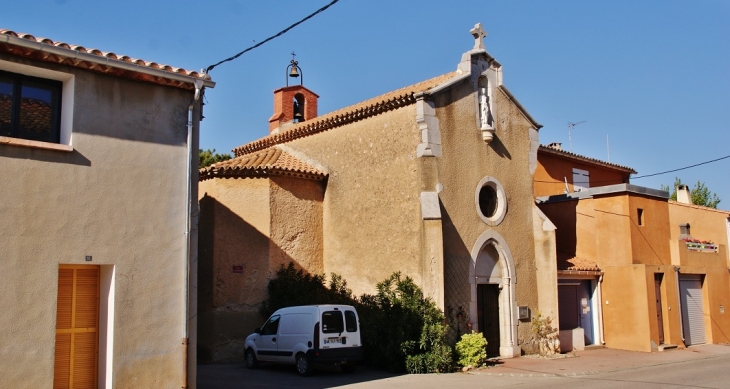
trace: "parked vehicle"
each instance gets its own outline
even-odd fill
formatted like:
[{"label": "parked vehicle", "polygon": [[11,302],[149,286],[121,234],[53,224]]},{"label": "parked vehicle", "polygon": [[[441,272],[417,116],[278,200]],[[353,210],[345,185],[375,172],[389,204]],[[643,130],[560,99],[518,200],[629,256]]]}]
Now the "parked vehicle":
[{"label": "parked vehicle", "polygon": [[358,314],[353,306],[345,305],[313,305],[282,308],[273,313],[262,327],[246,338],[245,345],[245,359],[247,368],[256,368],[259,362],[269,362],[295,365],[298,373],[303,376],[311,375],[316,364],[337,364],[344,372],[351,373],[355,371],[357,362],[362,360],[362,347]]}]

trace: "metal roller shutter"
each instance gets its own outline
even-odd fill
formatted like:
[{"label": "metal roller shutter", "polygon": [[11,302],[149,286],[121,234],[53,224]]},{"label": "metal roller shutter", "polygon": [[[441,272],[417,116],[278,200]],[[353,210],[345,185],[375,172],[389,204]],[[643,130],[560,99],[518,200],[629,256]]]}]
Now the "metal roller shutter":
[{"label": "metal roller shutter", "polygon": [[702,275],[680,275],[680,296],[682,307],[682,316],[684,337],[686,345],[694,345],[706,343],[704,308],[702,286]]}]

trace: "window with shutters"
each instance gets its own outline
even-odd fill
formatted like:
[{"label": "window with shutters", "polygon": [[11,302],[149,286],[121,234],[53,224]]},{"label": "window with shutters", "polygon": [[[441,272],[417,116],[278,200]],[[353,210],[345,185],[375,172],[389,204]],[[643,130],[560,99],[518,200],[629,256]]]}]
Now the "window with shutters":
[{"label": "window with shutters", "polygon": [[100,270],[98,266],[69,265],[61,265],[59,269],[54,370],[54,388],[95,388],[97,384],[98,356],[99,288]]},{"label": "window with shutters", "polygon": [[574,168],[572,169],[573,177],[573,192],[581,192],[590,189],[590,175],[588,171],[580,169]]}]

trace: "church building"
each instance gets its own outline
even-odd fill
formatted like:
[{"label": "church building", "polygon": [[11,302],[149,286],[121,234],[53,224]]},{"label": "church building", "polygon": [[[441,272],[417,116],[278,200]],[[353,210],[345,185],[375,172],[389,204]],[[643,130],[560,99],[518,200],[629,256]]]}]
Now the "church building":
[{"label": "church building", "polygon": [[300,84],[274,90],[274,113],[269,121],[270,135],[233,149],[236,157],[200,170],[199,337],[199,358],[215,362],[242,360],[244,337],[263,322],[258,309],[267,295],[267,283],[283,265],[290,263],[311,274],[340,274],[356,295],[375,292],[375,285],[395,272],[412,278],[444,312],[464,310],[473,328],[486,334],[489,356],[513,357],[522,354],[521,344],[530,337],[530,318],[538,313],[557,318],[557,277],[554,226],[536,206],[533,195],[533,175],[537,167],[538,133],[540,126],[502,83],[502,65],[484,49],[485,32],[479,23],[471,31],[475,46],[462,55],[456,70],[323,115],[317,113],[317,94]]}]

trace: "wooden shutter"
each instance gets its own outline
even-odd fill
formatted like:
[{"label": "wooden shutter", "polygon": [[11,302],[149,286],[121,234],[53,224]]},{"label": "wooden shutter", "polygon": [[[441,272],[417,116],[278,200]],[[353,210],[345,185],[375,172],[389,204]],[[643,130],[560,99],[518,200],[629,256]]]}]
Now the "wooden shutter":
[{"label": "wooden shutter", "polygon": [[59,272],[54,372],[54,388],[97,388],[98,354],[99,266],[67,265],[60,265]]}]

